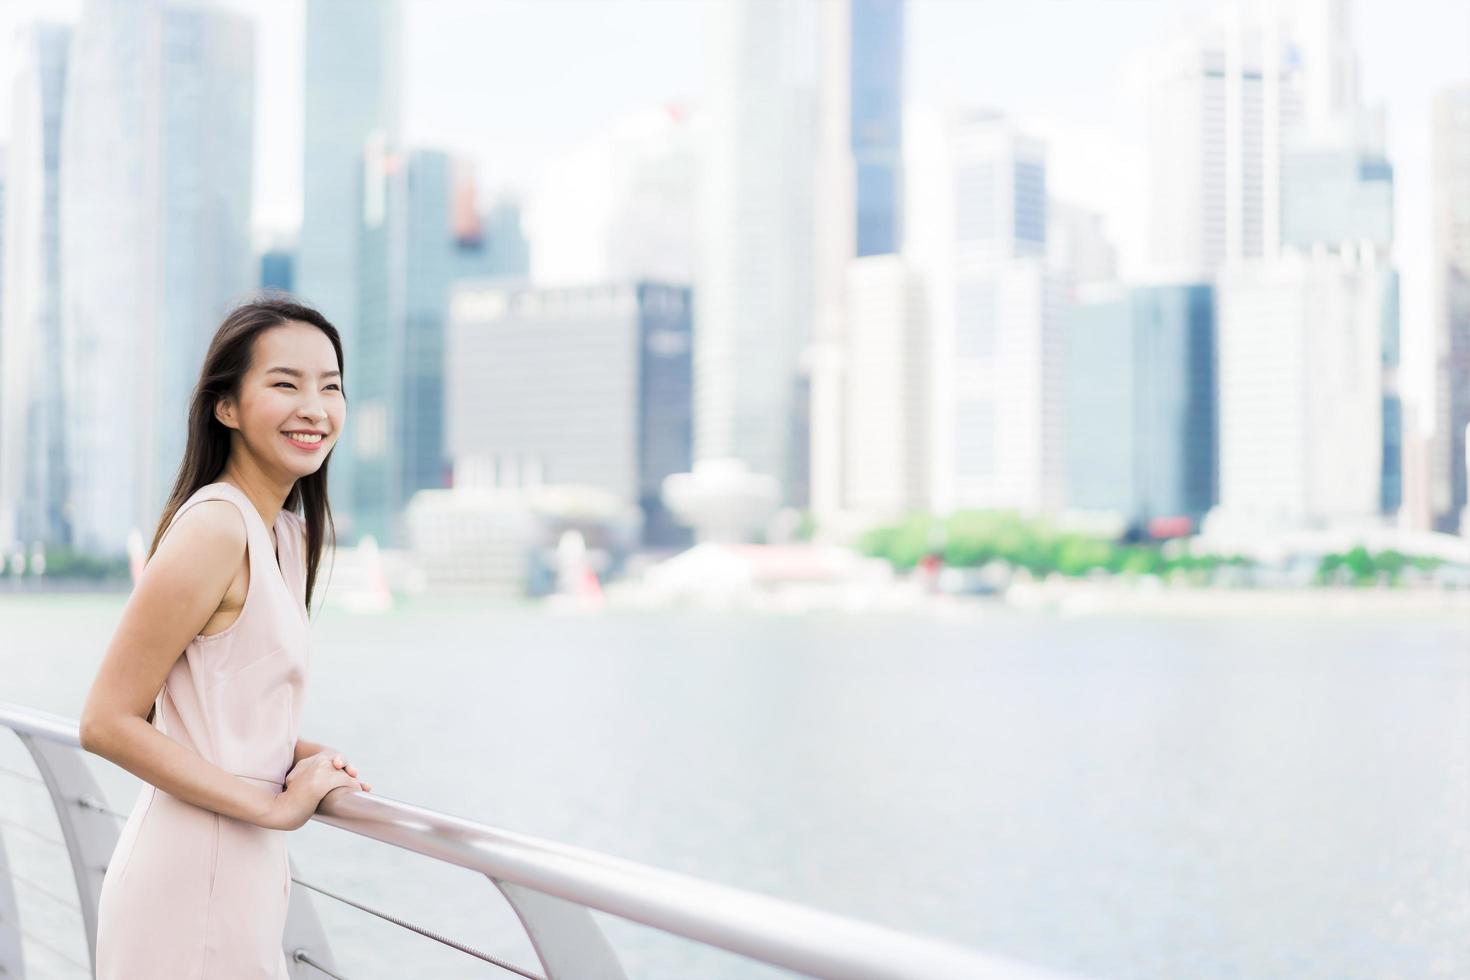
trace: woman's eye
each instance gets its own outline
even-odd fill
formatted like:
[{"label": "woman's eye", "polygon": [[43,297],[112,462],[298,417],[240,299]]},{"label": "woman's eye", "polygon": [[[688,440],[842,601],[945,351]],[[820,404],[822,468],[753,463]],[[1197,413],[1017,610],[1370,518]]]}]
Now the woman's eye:
[{"label": "woman's eye", "polygon": [[[295,386],[288,382],[277,382],[272,386],[278,386],[285,385],[289,387],[293,387]],[[340,390],[340,386],[334,383],[327,386],[329,388]]]}]

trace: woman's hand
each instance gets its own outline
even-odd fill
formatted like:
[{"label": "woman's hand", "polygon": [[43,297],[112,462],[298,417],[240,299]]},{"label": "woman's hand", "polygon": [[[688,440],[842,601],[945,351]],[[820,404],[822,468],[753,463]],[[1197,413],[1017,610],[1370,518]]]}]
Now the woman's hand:
[{"label": "woman's hand", "polygon": [[322,799],[333,790],[343,788],[362,790],[364,786],[348,770],[349,766],[341,755],[328,752],[320,752],[301,759],[286,776],[284,791],[277,794],[261,823],[264,827],[281,830],[295,830],[302,826],[316,812]]},{"label": "woman's hand", "polygon": [[[344,770],[350,776],[358,779],[358,772],[355,767],[348,763],[340,753],[333,754],[333,765],[340,769]],[[364,781],[360,781],[361,790],[365,792],[370,792],[371,788],[370,784]]]}]

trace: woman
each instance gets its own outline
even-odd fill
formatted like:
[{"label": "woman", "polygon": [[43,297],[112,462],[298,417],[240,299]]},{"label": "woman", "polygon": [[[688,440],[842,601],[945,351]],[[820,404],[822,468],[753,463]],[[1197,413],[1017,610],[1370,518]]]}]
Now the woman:
[{"label": "woman", "polygon": [[338,751],[297,737],[310,649],[308,610],[330,517],[326,463],[347,415],[339,333],[320,313],[280,297],[240,305],[225,318],[210,344],[190,406],[186,452],[145,564],[89,692],[80,721],[81,746],[145,780],[105,873],[98,908],[96,971],[97,980],[287,979],[282,943],[291,885],[285,833],[304,825],[329,791],[371,789]]}]

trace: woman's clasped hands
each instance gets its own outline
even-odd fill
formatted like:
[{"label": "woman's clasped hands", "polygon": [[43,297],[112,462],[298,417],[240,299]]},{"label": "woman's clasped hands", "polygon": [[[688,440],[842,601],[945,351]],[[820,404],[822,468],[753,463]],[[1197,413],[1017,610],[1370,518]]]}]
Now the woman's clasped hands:
[{"label": "woman's clasped hands", "polygon": [[322,799],[332,790],[346,788],[367,792],[371,791],[371,784],[358,779],[358,770],[339,752],[329,750],[302,757],[285,777],[285,790],[277,794],[261,825],[274,829],[291,830],[299,828],[315,813]]}]

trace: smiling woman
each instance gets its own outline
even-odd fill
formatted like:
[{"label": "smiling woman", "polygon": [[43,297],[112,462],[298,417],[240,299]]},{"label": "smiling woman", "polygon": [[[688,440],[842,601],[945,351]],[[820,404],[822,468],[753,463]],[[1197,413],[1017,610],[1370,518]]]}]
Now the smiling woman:
[{"label": "smiling woman", "polygon": [[[330,448],[330,444],[324,441],[329,434],[328,430],[321,428],[314,428],[307,424],[300,423],[282,433],[293,446],[311,452],[319,452]],[[341,371],[334,369],[320,373],[318,380],[323,389],[341,392]],[[288,376],[300,383],[306,373],[294,368],[278,366],[269,369],[265,372],[268,380],[280,375]],[[276,388],[286,387],[295,389],[296,385],[289,381],[275,380],[271,387]]]},{"label": "smiling woman", "polygon": [[338,751],[297,738],[310,654],[309,605],[331,516],[327,492],[327,462],[347,419],[341,345],[337,330],[318,312],[283,297],[244,304],[228,314],[210,344],[191,402],[185,455],[144,566],[88,695],[80,723],[81,745],[145,780],[107,867],[97,909],[96,978],[217,976],[287,979],[282,942],[291,885],[285,833],[303,825],[330,791],[371,789]]}]

